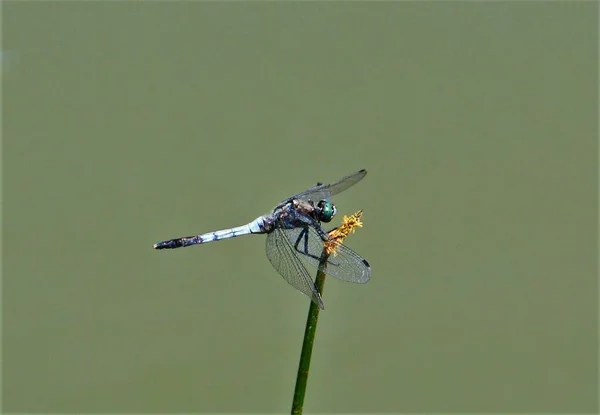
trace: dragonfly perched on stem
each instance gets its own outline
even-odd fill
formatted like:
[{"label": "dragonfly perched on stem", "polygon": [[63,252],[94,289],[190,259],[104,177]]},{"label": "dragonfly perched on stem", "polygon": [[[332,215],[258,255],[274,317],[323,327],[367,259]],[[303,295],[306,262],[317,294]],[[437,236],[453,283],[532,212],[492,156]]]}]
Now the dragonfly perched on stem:
[{"label": "dragonfly perched on stem", "polygon": [[366,283],[370,280],[371,269],[368,261],[341,243],[330,237],[320,224],[330,222],[338,211],[330,198],[354,185],[365,177],[367,171],[363,169],[342,178],[330,184],[319,183],[282,201],[270,212],[257,218],[245,225],[198,235],[182,237],[159,242],[153,245],[154,249],[171,249],[190,246],[250,234],[267,234],[266,243],[266,254],[270,262],[280,275],[295,288],[306,295],[323,310],[324,306],[319,291],[304,265],[303,261],[317,268],[325,247],[336,252],[327,259],[326,274],[341,280],[357,283]]}]

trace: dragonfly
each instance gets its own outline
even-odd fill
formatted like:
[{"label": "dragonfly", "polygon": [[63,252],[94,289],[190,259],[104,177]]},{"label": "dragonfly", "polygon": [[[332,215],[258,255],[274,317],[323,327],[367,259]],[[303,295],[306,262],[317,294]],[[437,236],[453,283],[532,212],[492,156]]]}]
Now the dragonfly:
[{"label": "dragonfly", "polygon": [[[319,183],[280,202],[269,212],[242,226],[191,236],[181,237],[155,243],[152,248],[160,250],[186,247],[251,234],[266,234],[266,254],[273,267],[289,284],[307,296],[322,309],[324,309],[322,297],[315,283],[311,277],[304,263],[322,270],[328,275],[344,281],[356,283],[366,283],[370,280],[371,270],[369,262],[351,249],[339,242],[335,242],[335,253],[328,256],[323,255],[325,242],[332,241],[321,224],[331,222],[337,212],[336,206],[330,201],[331,197],[344,191],[363,179],[368,171],[362,169],[329,184]],[[325,268],[319,266],[326,257],[327,261]]]}]

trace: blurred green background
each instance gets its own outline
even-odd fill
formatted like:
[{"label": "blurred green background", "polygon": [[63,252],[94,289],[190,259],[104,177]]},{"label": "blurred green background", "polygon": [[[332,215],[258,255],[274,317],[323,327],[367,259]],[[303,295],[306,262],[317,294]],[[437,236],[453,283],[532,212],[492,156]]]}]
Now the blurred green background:
[{"label": "blurred green background", "polygon": [[327,280],[305,407],[310,412],[589,412],[597,411],[597,127],[598,5],[594,2],[306,2],[121,2],[4,2],[3,7],[3,388],[4,412],[289,412],[309,300],[285,283],[266,260],[262,235],[173,251],[154,252],[150,246],[159,240],[243,224],[270,209],[280,200],[319,181],[331,181],[363,167],[370,171],[363,182],[334,199],[341,215],[364,209],[364,225],[346,243],[372,262],[372,281],[362,286]]}]

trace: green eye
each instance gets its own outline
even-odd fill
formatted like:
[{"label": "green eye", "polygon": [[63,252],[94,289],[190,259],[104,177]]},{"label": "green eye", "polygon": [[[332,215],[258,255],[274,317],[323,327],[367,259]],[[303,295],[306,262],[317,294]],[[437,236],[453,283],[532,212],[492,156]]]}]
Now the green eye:
[{"label": "green eye", "polygon": [[319,202],[318,206],[319,206],[321,210],[320,215],[320,221],[325,222],[330,222],[336,214],[337,212],[336,208],[334,204],[327,200],[323,200]]}]

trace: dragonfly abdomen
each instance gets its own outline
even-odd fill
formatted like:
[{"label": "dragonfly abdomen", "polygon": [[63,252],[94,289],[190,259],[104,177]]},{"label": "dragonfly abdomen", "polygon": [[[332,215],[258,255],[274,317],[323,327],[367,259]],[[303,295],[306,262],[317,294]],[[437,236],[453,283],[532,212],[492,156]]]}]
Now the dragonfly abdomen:
[{"label": "dragonfly abdomen", "polygon": [[261,217],[247,224],[237,227],[226,229],[216,231],[199,235],[182,237],[159,242],[153,245],[154,249],[172,249],[189,246],[226,239],[253,233],[265,233],[264,221],[262,217]]}]

